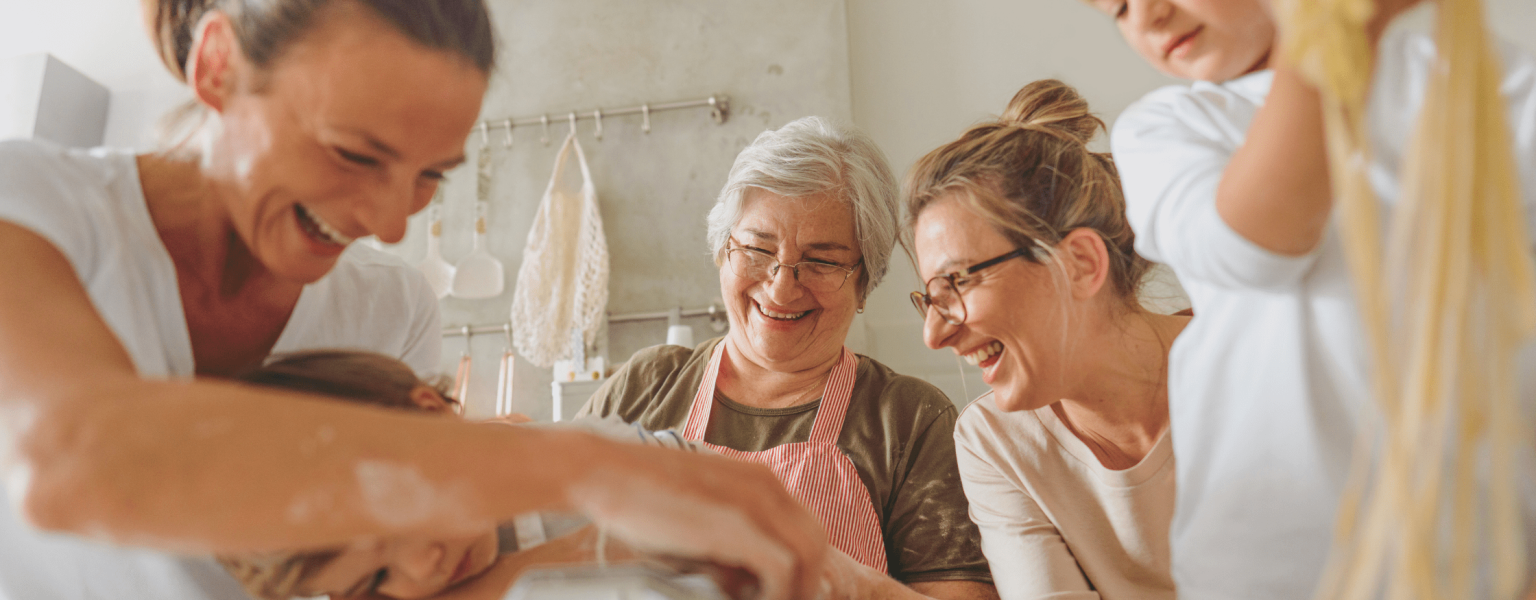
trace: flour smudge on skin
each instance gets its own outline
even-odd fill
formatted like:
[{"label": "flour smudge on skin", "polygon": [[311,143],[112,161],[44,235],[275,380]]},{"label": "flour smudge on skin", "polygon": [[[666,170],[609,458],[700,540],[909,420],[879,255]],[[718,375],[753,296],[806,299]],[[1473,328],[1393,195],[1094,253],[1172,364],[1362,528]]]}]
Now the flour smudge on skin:
[{"label": "flour smudge on skin", "polygon": [[381,524],[394,529],[407,529],[430,523],[435,531],[446,533],[474,533],[495,526],[495,522],[473,518],[471,509],[472,486],[462,482],[439,483],[428,480],[416,466],[380,460],[362,460],[354,469],[354,474],[365,510]]},{"label": "flour smudge on skin", "polygon": [[765,598],[783,597],[794,568],[793,554],[768,538],[743,515],[729,508],[678,496],[674,491],[621,471],[604,469],[589,480],[570,489],[571,504],[586,515],[605,532],[623,540],[634,549],[683,557],[707,559],[721,564],[746,568],[758,576]]},{"label": "flour smudge on skin", "polygon": [[429,520],[436,510],[439,497],[435,485],[424,477],[416,467],[371,460],[359,462],[355,468],[355,475],[365,506],[376,519],[389,526],[402,527],[418,524]]},{"label": "flour smudge on skin", "polygon": [[331,492],[326,490],[312,490],[300,494],[290,503],[285,517],[290,523],[302,525],[313,524],[336,507],[335,495]]}]

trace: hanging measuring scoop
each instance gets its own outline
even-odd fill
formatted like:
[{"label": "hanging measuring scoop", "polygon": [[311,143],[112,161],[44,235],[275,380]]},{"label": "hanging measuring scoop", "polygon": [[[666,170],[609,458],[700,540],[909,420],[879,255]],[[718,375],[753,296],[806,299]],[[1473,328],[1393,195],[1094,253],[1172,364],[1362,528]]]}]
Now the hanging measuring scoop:
[{"label": "hanging measuring scoop", "polygon": [[437,201],[428,206],[427,217],[428,226],[427,255],[416,267],[423,273],[438,299],[446,297],[450,291],[456,270],[454,265],[443,259],[440,249],[440,242],[442,233],[441,206]]},{"label": "hanging measuring scoop", "polygon": [[485,299],[500,295],[504,289],[505,270],[501,262],[491,255],[486,247],[487,220],[491,174],[490,159],[490,148],[487,144],[482,147],[477,160],[477,196],[475,227],[472,252],[459,261],[453,278],[452,293],[455,297],[467,299]]}]

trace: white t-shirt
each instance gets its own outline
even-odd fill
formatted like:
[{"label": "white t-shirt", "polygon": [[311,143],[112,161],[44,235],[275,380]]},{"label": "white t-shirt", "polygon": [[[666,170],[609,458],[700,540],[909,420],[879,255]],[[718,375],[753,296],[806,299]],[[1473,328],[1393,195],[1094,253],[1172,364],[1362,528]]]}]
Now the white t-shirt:
[{"label": "white t-shirt", "polygon": [[1038,599],[1065,600],[1094,600],[1105,599],[1151,600],[1176,598],[1169,568],[1168,531],[1174,508],[1175,464],[1170,436],[1164,435],[1138,464],[1122,471],[1106,468],[1050,407],[1029,411],[1005,412],[996,407],[990,392],[968,406],[957,421],[955,435],[958,464],[972,520],[980,527],[983,548],[1000,595],[1004,600]]},{"label": "white t-shirt", "polygon": [[[68,258],[97,310],[131,356],[139,373],[146,378],[191,378],[195,373],[191,343],[180,299],[175,268],[150,219],[133,154],[105,149],[68,150],[33,142],[0,142],[0,220],[16,223],[46,238]],[[273,350],[277,353],[320,348],[362,349],[397,357],[423,375],[437,372],[441,341],[437,300],[423,277],[400,259],[355,243],[324,278],[306,287]],[[0,495],[0,600],[58,600],[115,599],[200,600],[212,598],[246,599],[239,586],[216,563],[206,559],[180,559],[160,553],[121,548],[36,532],[23,523],[8,499]]]},{"label": "white t-shirt", "polygon": [[[1196,317],[1173,344],[1169,370],[1171,430],[1179,463],[1177,505],[1170,536],[1174,573],[1181,598],[1309,598],[1327,559],[1336,512],[1361,412],[1371,408],[1364,337],[1338,232],[1331,226],[1317,250],[1298,258],[1267,252],[1231,229],[1216,212],[1215,197],[1220,178],[1269,90],[1273,73],[1260,72],[1221,84],[1201,82],[1156,90],[1128,108],[1116,122],[1111,140],[1140,254],[1171,266],[1192,300]],[[1386,215],[1399,196],[1397,171],[1417,114],[1434,49],[1429,38],[1396,32],[1383,41],[1368,114],[1375,160],[1369,173]],[[1506,44],[1503,92],[1507,100],[1530,229],[1536,203],[1536,61]],[[1526,353],[1519,367],[1525,375],[1536,374],[1536,355]],[[1522,387],[1522,401],[1536,398],[1536,385]]]}]

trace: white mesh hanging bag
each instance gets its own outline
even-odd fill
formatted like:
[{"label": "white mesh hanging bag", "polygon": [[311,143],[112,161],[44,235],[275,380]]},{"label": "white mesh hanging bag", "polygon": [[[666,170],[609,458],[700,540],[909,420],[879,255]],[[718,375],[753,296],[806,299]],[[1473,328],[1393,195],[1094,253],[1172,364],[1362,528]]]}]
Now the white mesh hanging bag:
[{"label": "white mesh hanging bag", "polygon": [[[571,358],[573,331],[580,331],[584,344],[592,345],[605,317],[608,290],[609,258],[594,186],[582,149],[573,131],[562,144],[549,185],[534,220],[518,271],[511,313],[514,348],[536,366],[551,367],[555,361]],[[567,161],[573,152],[581,174],[579,185],[567,175]]]}]

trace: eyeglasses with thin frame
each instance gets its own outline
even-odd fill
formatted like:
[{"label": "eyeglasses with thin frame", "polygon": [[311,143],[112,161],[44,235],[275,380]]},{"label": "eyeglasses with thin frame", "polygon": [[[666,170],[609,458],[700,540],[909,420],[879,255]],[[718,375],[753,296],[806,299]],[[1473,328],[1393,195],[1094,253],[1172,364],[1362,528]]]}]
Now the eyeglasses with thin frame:
[{"label": "eyeglasses with thin frame", "polygon": [[951,325],[959,325],[964,323],[968,315],[958,286],[966,282],[969,277],[980,271],[1015,258],[1034,259],[1034,254],[1023,248],[1018,248],[1008,253],[980,262],[958,271],[936,276],[928,280],[925,284],[924,291],[915,291],[910,294],[911,301],[922,317],[926,320],[929,307],[934,308],[944,320]]},{"label": "eyeglasses with thin frame", "polygon": [[783,266],[790,268],[796,281],[812,292],[826,293],[838,291],[862,264],[862,260],[848,267],[828,261],[807,260],[791,265],[782,264],[770,253],[764,250],[739,245],[732,240],[734,245],[727,249],[727,260],[736,276],[759,282],[771,281]]}]

